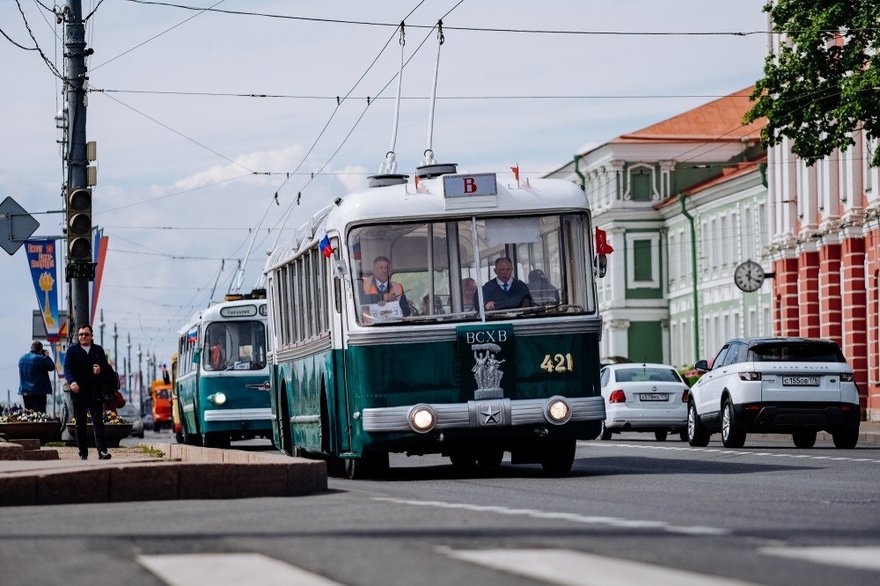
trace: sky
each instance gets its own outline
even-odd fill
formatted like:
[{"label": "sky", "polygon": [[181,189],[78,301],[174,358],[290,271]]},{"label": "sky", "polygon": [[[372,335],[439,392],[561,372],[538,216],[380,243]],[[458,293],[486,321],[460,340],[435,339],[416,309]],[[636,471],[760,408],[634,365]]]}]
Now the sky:
[{"label": "sky", "polygon": [[[760,77],[767,48],[765,0],[504,0],[407,0],[310,2],[297,0],[82,0],[90,58],[87,139],[97,143],[97,184],[93,189],[93,222],[110,240],[95,324],[96,339],[111,354],[126,358],[131,338],[131,371],[147,370],[147,355],[166,363],[176,348],[178,332],[195,312],[222,298],[240,278],[242,293],[259,284],[267,252],[285,240],[318,209],[350,190],[364,188],[390,149],[396,153],[399,173],[412,174],[430,145],[438,162],[458,162],[460,171],[509,173],[518,164],[523,176],[539,177],[571,161],[572,155],[751,85]],[[55,117],[64,105],[60,82],[37,52],[21,49],[0,34],[0,61],[7,76],[0,88],[0,201],[10,196],[41,223],[33,238],[61,235],[63,175]],[[17,398],[17,362],[32,342],[32,312],[39,308],[23,248],[11,256],[0,251],[0,276],[4,289],[0,322],[0,404]],[[23,47],[39,46],[48,61],[62,71],[63,30],[51,12],[52,0],[6,0],[0,3],[0,31]],[[396,138],[392,135],[402,47],[405,62]],[[436,70],[437,92],[432,137],[428,136],[430,101]],[[444,41],[439,50],[435,25],[442,17]],[[405,21],[403,45],[396,25]]]}]

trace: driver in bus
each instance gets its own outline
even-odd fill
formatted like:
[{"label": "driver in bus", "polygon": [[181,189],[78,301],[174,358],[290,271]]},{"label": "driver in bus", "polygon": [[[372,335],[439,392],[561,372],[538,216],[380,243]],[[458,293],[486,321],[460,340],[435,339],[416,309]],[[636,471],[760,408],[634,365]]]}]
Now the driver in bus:
[{"label": "driver in bus", "polygon": [[406,317],[412,313],[402,285],[389,279],[392,272],[390,260],[384,256],[377,256],[373,262],[372,276],[362,280],[361,300],[363,304],[377,304],[383,307],[386,303],[398,301],[402,316]]},{"label": "driver in bus", "polygon": [[487,311],[527,307],[534,305],[529,288],[524,282],[517,279],[513,276],[513,263],[508,257],[500,257],[495,261],[494,268],[496,278],[489,281],[482,287],[484,307]]}]

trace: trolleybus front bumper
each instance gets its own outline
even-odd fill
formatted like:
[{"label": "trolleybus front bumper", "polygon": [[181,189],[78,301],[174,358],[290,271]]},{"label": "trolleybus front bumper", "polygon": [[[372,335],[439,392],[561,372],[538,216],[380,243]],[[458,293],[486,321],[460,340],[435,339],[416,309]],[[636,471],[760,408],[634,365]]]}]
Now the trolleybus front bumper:
[{"label": "trolleybus front bumper", "polygon": [[602,421],[605,417],[605,405],[602,396],[570,398],[556,396],[546,399],[511,400],[506,398],[475,400],[466,403],[444,404],[421,404],[392,407],[363,409],[362,426],[365,432],[389,432],[412,431],[423,433],[434,430],[525,426],[530,425],[564,425],[570,422]]}]

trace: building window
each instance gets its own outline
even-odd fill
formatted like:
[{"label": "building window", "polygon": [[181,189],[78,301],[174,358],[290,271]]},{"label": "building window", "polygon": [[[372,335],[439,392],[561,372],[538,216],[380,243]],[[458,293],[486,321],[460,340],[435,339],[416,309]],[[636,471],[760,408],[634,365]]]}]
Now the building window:
[{"label": "building window", "polygon": [[628,279],[630,288],[659,288],[659,244],[659,234],[651,234],[635,233],[626,235],[627,267]]}]

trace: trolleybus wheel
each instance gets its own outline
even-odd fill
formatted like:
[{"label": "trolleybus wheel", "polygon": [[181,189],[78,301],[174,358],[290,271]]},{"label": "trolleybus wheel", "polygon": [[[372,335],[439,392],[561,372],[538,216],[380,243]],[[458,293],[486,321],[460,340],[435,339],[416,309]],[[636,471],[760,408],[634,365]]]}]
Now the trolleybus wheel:
[{"label": "trolleybus wheel", "polygon": [[346,459],[345,464],[346,476],[350,479],[355,480],[375,478],[383,476],[388,471],[389,465],[389,457],[387,452],[378,452],[365,450],[360,458]]},{"label": "trolleybus wheel", "polygon": [[228,435],[224,433],[210,432],[206,432],[204,435],[204,447],[227,449],[230,445],[230,439]]},{"label": "trolleybus wheel", "polygon": [[491,470],[499,467],[503,459],[504,451],[500,449],[486,449],[478,452],[476,458],[477,467],[482,470]]},{"label": "trolleybus wheel", "polygon": [[460,473],[471,472],[473,471],[476,465],[476,459],[472,453],[464,451],[456,451],[450,453],[448,456],[454,468]]},{"label": "trolleybus wheel", "polygon": [[280,417],[278,423],[279,436],[281,445],[280,447],[282,451],[291,456],[296,456],[291,435],[289,409],[286,391],[286,385],[282,385],[280,397]]},{"label": "trolleybus wheel", "polygon": [[574,461],[576,449],[576,440],[573,438],[561,438],[548,441],[543,450],[541,457],[541,464],[545,474],[553,476],[560,476],[568,474],[572,467]]}]

